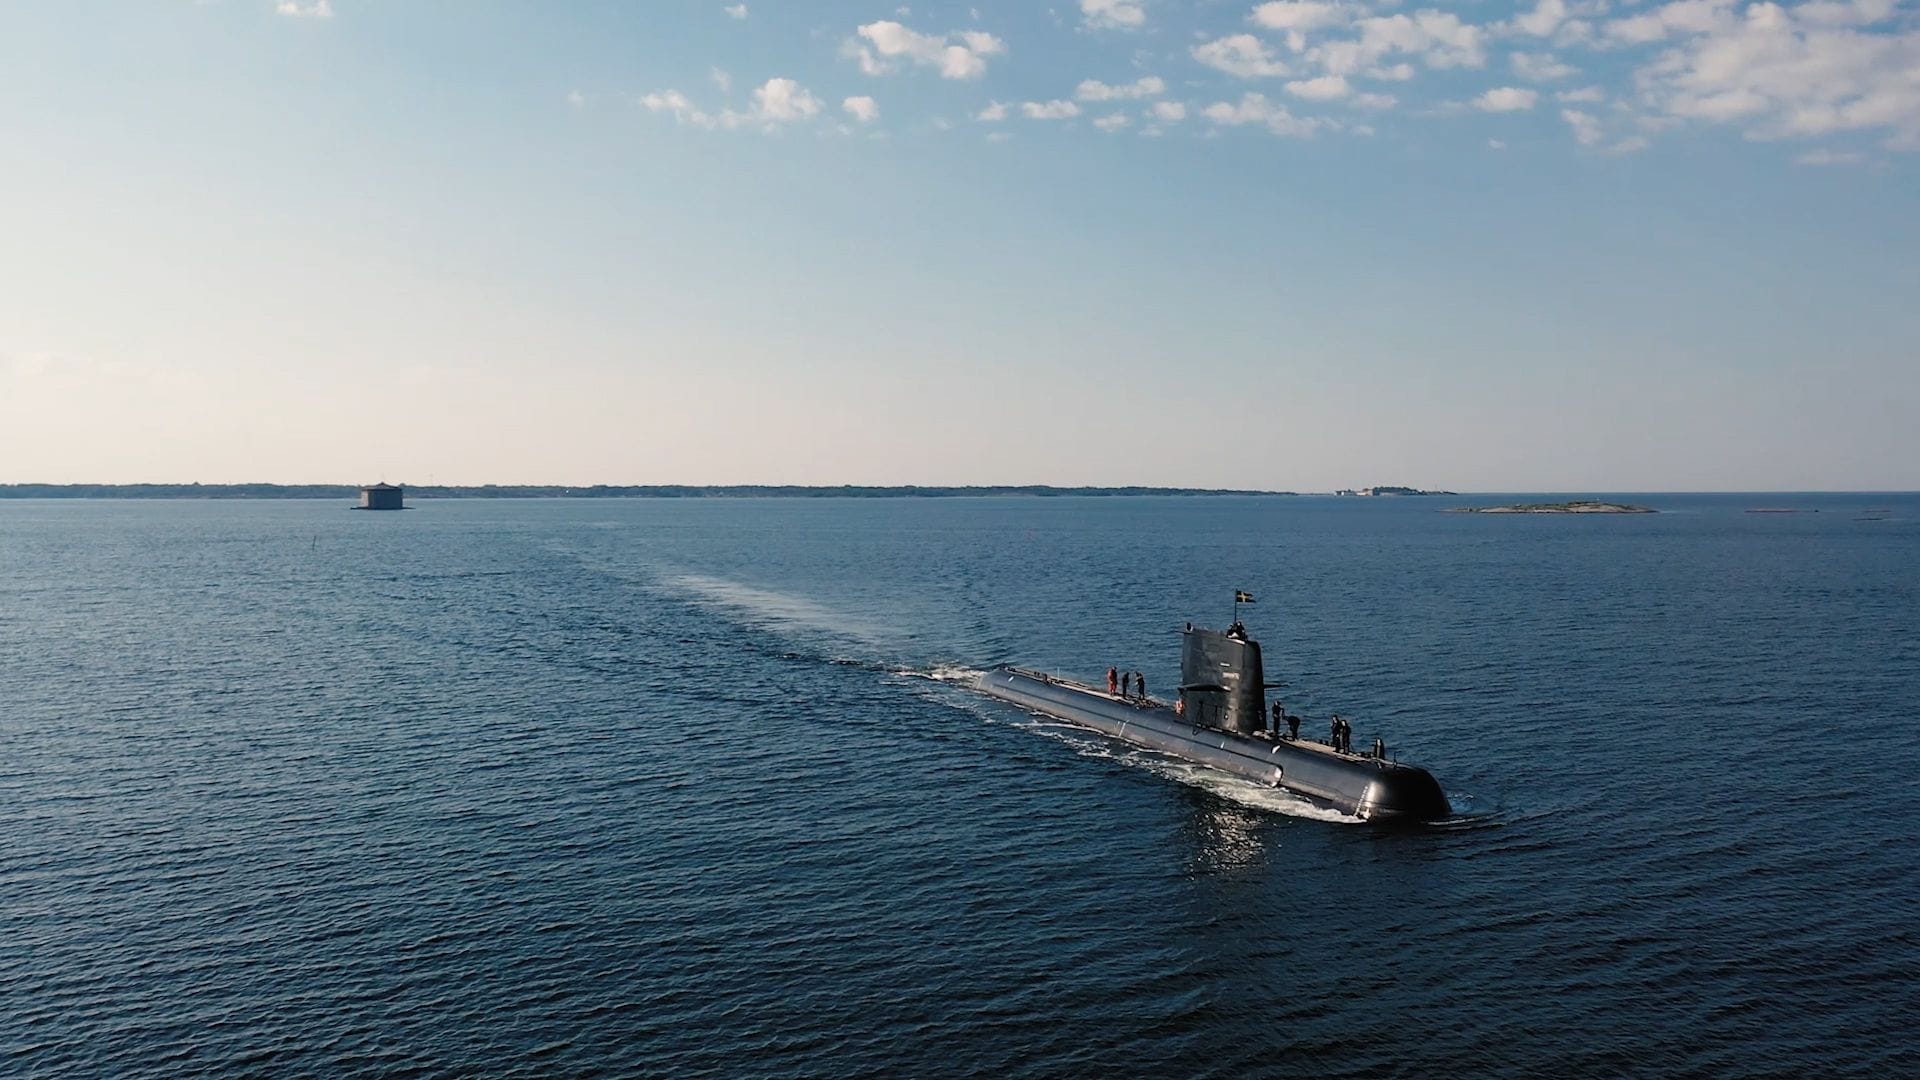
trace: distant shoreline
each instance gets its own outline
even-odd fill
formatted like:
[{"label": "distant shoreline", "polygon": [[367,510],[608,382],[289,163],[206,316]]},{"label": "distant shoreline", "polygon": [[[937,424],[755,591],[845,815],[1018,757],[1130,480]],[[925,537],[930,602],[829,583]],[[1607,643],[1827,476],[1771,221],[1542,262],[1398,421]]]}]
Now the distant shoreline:
[{"label": "distant shoreline", "polygon": [[[670,498],[976,498],[980,497],[1291,496],[1297,493],[1276,491],[1128,486],[1123,487],[979,486],[632,485],[624,486],[498,485],[466,486],[405,486],[407,499]],[[0,499],[323,499],[356,500],[361,486],[256,484],[0,484]]]}]

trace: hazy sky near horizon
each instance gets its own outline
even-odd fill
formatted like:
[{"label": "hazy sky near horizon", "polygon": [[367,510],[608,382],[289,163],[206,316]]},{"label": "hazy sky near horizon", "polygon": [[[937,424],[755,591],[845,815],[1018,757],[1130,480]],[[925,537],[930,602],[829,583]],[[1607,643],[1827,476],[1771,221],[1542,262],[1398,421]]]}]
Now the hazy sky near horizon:
[{"label": "hazy sky near horizon", "polygon": [[1354,2],[1138,0],[947,4],[286,0],[62,0],[0,8],[0,481],[394,481],[454,483],[1135,483],[1317,490],[1384,482],[1488,491],[1920,488],[1920,17],[1915,0]]}]

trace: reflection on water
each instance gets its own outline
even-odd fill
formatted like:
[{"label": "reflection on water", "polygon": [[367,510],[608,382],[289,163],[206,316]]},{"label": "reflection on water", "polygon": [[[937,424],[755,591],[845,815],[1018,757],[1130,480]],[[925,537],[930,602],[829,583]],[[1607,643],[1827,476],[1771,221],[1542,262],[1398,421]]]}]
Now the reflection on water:
[{"label": "reflection on water", "polygon": [[1278,830],[1273,828],[1271,819],[1259,812],[1225,800],[1207,791],[1188,789],[1182,800],[1187,810],[1182,831],[1194,847],[1188,863],[1191,872],[1198,874],[1227,874],[1264,864],[1268,854],[1268,846],[1279,842]]}]

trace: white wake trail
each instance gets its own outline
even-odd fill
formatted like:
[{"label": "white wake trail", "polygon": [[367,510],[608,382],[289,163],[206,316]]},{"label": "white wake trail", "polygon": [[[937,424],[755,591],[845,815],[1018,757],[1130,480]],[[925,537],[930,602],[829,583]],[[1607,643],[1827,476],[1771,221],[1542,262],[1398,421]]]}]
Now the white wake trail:
[{"label": "white wake trail", "polygon": [[860,618],[827,607],[805,597],[702,574],[684,573],[661,578],[666,586],[708,606],[723,610],[750,623],[805,630],[853,640],[876,648],[884,644],[886,636],[880,627]]}]

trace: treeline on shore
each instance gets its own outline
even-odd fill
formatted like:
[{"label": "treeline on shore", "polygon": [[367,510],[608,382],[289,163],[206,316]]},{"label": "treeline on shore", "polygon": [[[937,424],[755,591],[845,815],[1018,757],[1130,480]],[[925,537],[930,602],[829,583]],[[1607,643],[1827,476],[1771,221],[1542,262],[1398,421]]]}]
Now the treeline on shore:
[{"label": "treeline on shore", "polygon": [[[1019,496],[1047,497],[1288,495],[1292,492],[1135,486],[1115,487],[1057,487],[1045,485],[993,486],[939,486],[655,485],[624,485],[562,486],[536,485],[428,486],[405,487],[408,499],[463,498],[759,498],[771,497],[912,498]],[[358,499],[359,485],[245,483],[241,484],[0,484],[0,498],[247,499]]]}]

